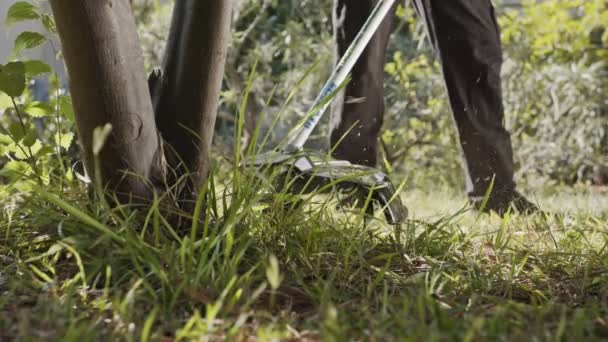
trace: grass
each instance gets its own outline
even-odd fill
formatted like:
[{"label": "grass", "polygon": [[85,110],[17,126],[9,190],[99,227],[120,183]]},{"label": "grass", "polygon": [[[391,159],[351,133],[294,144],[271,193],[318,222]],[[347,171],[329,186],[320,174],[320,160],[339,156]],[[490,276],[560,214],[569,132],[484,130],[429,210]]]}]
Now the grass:
[{"label": "grass", "polygon": [[[378,220],[367,221],[357,210],[339,209],[333,196],[307,196],[301,205],[287,205],[293,198],[281,193],[262,199],[266,184],[256,181],[252,170],[238,167],[243,148],[240,144],[247,95],[246,91],[235,133],[235,153],[232,161],[220,161],[192,214],[166,210],[169,199],[162,196],[148,206],[126,205],[109,206],[106,201],[93,201],[78,182],[64,177],[39,187],[12,176],[0,190],[0,213],[0,340],[135,341],[236,340],[308,340],[591,340],[608,339],[608,191],[597,188],[546,188],[532,197],[553,215],[496,217],[470,211],[462,194],[433,186],[407,189],[401,194],[411,213],[410,220],[397,229],[386,225],[377,212]],[[41,163],[46,180],[58,176],[50,163]],[[257,154],[262,145],[251,144],[244,155]],[[250,140],[258,141],[259,128]],[[205,219],[189,221],[188,216]]]},{"label": "grass", "polygon": [[608,202],[606,192],[585,188],[567,191],[547,190],[537,195],[537,201],[558,215],[528,217],[513,215],[504,219],[467,210],[464,197],[446,189],[409,190],[402,193],[412,217],[402,228],[401,241],[396,241],[393,229],[377,220],[365,226],[360,215],[335,208],[335,199],[316,196],[305,205],[284,211],[280,194],[264,211],[256,205],[260,201],[247,173],[233,175],[227,183],[213,182],[211,205],[206,208],[207,221],[179,229],[155,204],[150,208],[120,206],[112,209],[90,201],[77,185],[68,186],[62,194],[57,190],[40,190],[4,200],[0,228],[0,340],[163,340],[312,340],[588,340],[608,338]]}]

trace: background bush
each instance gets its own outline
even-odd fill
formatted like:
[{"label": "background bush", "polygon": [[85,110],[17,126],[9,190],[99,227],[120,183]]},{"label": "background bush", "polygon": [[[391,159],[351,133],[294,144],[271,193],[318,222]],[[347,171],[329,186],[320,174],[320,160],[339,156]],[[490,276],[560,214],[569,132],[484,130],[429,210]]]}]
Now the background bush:
[{"label": "background bush", "polygon": [[508,124],[514,135],[514,143],[521,174],[569,184],[581,182],[607,183],[608,128],[606,63],[608,59],[608,35],[605,29],[608,18],[607,2],[598,0],[577,0],[573,1],[550,1],[535,5],[528,0],[522,15],[510,12],[501,17],[506,58],[504,78]]}]

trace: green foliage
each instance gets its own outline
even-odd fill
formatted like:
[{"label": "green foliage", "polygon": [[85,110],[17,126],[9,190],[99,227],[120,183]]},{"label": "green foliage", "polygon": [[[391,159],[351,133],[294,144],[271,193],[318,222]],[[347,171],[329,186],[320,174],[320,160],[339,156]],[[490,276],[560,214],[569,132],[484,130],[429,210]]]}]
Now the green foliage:
[{"label": "green foliage", "polygon": [[[75,142],[73,130],[74,124],[70,98],[60,88],[60,82],[52,72],[51,67],[42,61],[23,59],[12,61],[0,66],[0,179],[9,184],[0,188],[0,198],[31,188],[32,181],[41,185],[45,185],[56,180],[63,184],[72,178],[72,172],[66,165],[71,163],[65,154]],[[26,2],[18,2],[9,8],[6,19],[7,26],[26,20],[39,20],[52,35],[54,26],[51,16],[45,14],[41,15],[38,7]],[[19,34],[15,40],[12,59],[18,58],[23,50],[37,47],[47,42],[46,36],[37,32],[26,31]],[[49,79],[51,86],[49,90],[50,94],[48,102],[33,100],[28,85],[39,79]]]},{"label": "green foliage", "polygon": [[594,182],[601,184],[605,182],[608,163],[608,110],[606,106],[608,47],[605,26],[608,21],[608,8],[602,0],[582,1],[560,1],[554,0],[535,5],[529,3],[524,7],[522,16],[513,12],[502,15],[503,38],[507,59],[505,69],[505,83],[506,105],[511,128],[515,135],[514,144],[520,166],[530,178],[547,179],[570,184],[576,182]]},{"label": "green foliage", "polygon": [[34,5],[26,1],[19,1],[12,5],[7,12],[5,20],[5,26],[9,27],[19,22],[29,20],[35,20],[41,18],[38,12],[38,8]]},{"label": "green foliage", "polygon": [[53,72],[50,66],[42,61],[38,60],[27,60],[22,62],[25,67],[25,74],[26,78],[32,78]]},{"label": "green foliage", "polygon": [[13,51],[14,55],[18,55],[22,51],[26,49],[30,49],[38,46],[46,42],[46,37],[39,33],[26,31],[21,33],[16,39]]},{"label": "green foliage", "polygon": [[12,97],[16,97],[21,95],[25,89],[26,84],[25,69],[25,65],[21,62],[12,62],[5,65],[0,66],[0,90]]},{"label": "green foliage", "polygon": [[534,1],[528,0],[524,2],[523,13],[516,11],[510,11],[501,16],[500,20],[503,42],[510,57],[519,58],[518,62],[532,66],[554,63],[559,64],[569,63],[576,60],[585,59],[592,63],[596,61],[604,61],[608,56],[608,52],[603,48],[608,42],[605,26],[608,19],[608,12],[605,2],[596,0],[573,0],[569,1],[559,0],[545,1],[539,4]]}]

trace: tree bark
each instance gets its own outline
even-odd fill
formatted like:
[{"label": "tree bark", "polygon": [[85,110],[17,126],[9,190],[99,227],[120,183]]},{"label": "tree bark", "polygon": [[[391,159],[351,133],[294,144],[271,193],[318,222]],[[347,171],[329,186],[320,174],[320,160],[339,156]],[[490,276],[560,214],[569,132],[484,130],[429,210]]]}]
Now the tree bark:
[{"label": "tree bark", "polygon": [[89,175],[94,176],[93,130],[108,123],[112,124],[112,131],[99,156],[100,176],[103,184],[111,190],[139,198],[148,198],[151,193],[149,181],[161,177],[161,160],[159,152],[160,143],[155,124],[153,108],[145,75],[143,57],[129,0],[80,0],[76,1],[50,0],[62,45],[69,76],[79,136],[83,149],[85,165]]},{"label": "tree bark", "polygon": [[226,0],[203,1],[199,0],[176,0],[174,8],[172,22],[164,59],[161,81],[154,85],[152,91],[158,129],[169,147],[166,152],[169,165],[179,176],[189,174],[187,191],[194,193],[206,180],[209,169],[209,158],[218,106],[228,45],[230,38],[230,29],[232,1]]},{"label": "tree bark", "polygon": [[[174,173],[174,181],[187,174],[186,198],[193,198],[200,185],[205,183],[209,169],[209,158],[230,33],[231,1],[176,0],[163,66],[163,75],[154,74],[146,83],[143,59],[130,0],[82,0],[78,1],[50,0],[62,44],[70,79],[70,83],[80,140],[83,147],[85,164],[90,175],[101,177],[103,184],[118,192],[149,199],[153,185],[165,178],[164,152],[168,152],[168,162]],[[95,129],[108,123],[112,124],[113,130],[99,157],[100,175],[94,175],[93,133]],[[159,131],[168,144],[161,145]],[[169,146],[165,151],[162,146]]]}]

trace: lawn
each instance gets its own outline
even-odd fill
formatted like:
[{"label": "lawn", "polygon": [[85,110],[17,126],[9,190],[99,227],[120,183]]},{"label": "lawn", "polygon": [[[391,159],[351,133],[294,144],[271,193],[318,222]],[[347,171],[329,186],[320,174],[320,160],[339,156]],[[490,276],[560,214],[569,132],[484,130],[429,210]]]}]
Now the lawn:
[{"label": "lawn", "polygon": [[218,186],[208,208],[205,223],[178,225],[174,215],[164,215],[161,198],[150,209],[122,206],[111,209],[101,201],[92,202],[77,185],[68,185],[62,191],[45,189],[3,200],[0,230],[0,340],[208,340],[398,340],[590,340],[608,338],[608,193],[603,188],[547,189],[531,194],[548,214],[527,217],[514,214],[504,218],[469,211],[463,194],[447,189],[406,190],[402,195],[410,210],[410,220],[398,229],[387,226],[379,219],[366,223],[358,213],[336,208],[334,199],[315,196],[305,205],[282,211],[279,198],[262,210],[254,192],[225,190],[231,186]]}]

